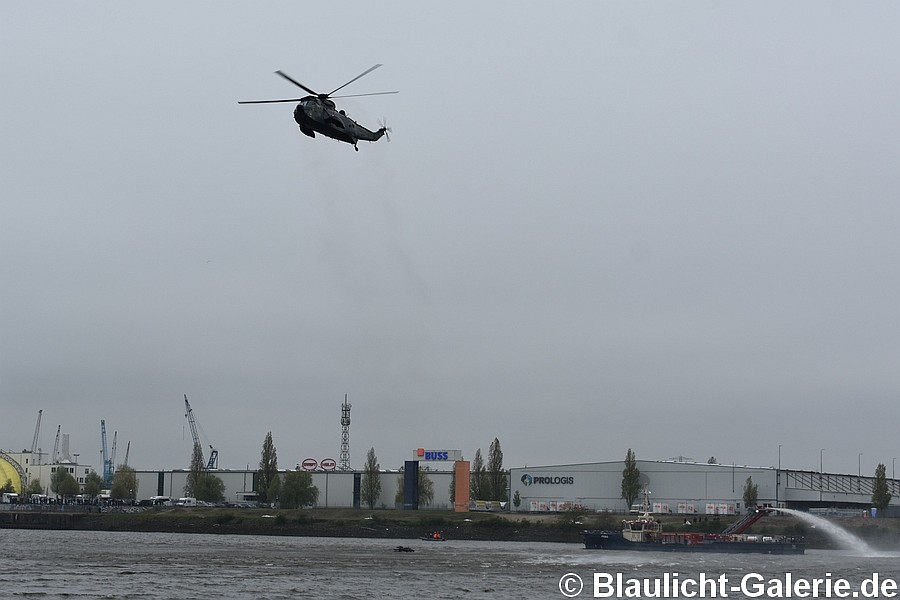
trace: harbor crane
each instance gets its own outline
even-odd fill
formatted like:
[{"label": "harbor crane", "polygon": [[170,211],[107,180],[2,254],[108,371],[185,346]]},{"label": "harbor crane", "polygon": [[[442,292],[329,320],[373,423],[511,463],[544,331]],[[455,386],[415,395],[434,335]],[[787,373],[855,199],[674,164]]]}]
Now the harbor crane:
[{"label": "harbor crane", "polygon": [[[198,449],[201,460],[201,464],[203,461],[203,446],[200,439],[200,434],[202,430],[196,420],[193,413],[192,408],[185,393],[184,397],[185,407],[185,417],[187,418],[191,432],[195,452]],[[203,436],[206,440],[210,449],[210,455],[205,467],[207,471],[217,469],[218,455],[217,449],[209,442],[204,432]]]},{"label": "harbor crane", "polygon": [[[34,434],[32,445],[31,447],[32,461],[35,461],[34,457],[38,449],[38,443],[41,424],[42,416],[42,408],[38,412],[37,421]],[[38,455],[37,460],[40,465],[40,458]]]},{"label": "harbor crane", "polygon": [[114,431],[113,440],[111,449],[110,454],[110,462],[113,466],[114,469],[117,464],[116,462],[117,446],[117,431]]},{"label": "harbor crane", "polygon": [[58,464],[59,460],[59,446],[61,429],[61,425],[58,425],[53,451],[51,458],[51,464]]},{"label": "harbor crane", "polygon": [[114,459],[111,459],[108,453],[105,420],[101,420],[101,449],[103,469],[103,480],[105,485],[111,485],[112,483],[114,472]]}]

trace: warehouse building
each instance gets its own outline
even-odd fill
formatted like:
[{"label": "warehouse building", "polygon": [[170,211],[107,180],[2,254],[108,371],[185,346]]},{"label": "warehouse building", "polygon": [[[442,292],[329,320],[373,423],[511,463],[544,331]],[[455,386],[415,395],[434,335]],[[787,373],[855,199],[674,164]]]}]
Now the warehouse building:
[{"label": "warehouse building", "polygon": [[[688,462],[636,460],[641,484],[647,488],[653,513],[690,514],[742,514],[746,508],[743,503],[744,486],[749,477],[757,487],[757,504],[805,510],[828,507],[865,509],[870,506],[874,485],[874,477],[759,467]],[[568,506],[579,505],[591,510],[621,512],[630,510],[620,495],[624,466],[623,460],[606,462],[515,468],[510,470],[511,511],[537,512],[565,510]],[[900,503],[900,486],[896,479],[888,479],[889,490],[893,494],[892,505]]]},{"label": "warehouse building", "polygon": [[[846,509],[865,510],[870,507],[875,482],[874,477],[776,468],[699,463],[681,460],[652,461],[637,460],[641,484],[647,487],[653,512],[685,515],[740,514],[744,511],[743,490],[748,477],[757,487],[757,504],[802,510]],[[621,497],[623,461],[616,461],[514,468],[510,470],[508,509],[515,512],[555,512],[576,504],[592,510],[624,513],[631,509]],[[65,468],[81,486],[92,468],[73,459],[45,465],[41,457],[29,452],[0,451],[0,485],[9,479],[15,492],[22,493],[29,481],[39,481],[45,493],[49,493],[50,481],[56,469]],[[318,468],[310,471],[313,483],[319,490],[318,507],[346,508],[360,506],[360,488],[363,472],[331,470]],[[136,500],[164,497],[176,501],[183,496],[189,470],[137,470]],[[217,469],[211,472],[224,482],[226,502],[255,501],[256,470]],[[454,506],[450,495],[455,455],[443,458],[436,469],[427,471],[433,485],[433,501],[424,508],[453,510]],[[380,508],[397,508],[396,496],[402,477],[399,471],[380,472],[381,494],[375,505]],[[888,488],[893,497],[887,515],[900,517],[900,481],[889,477]]]},{"label": "warehouse building", "polygon": [[[363,473],[359,471],[309,470],[313,485],[320,491],[316,508],[348,508],[361,506],[360,492]],[[136,474],[138,486],[137,499],[149,499],[155,497],[165,497],[175,502],[186,494],[184,490],[190,470],[157,470],[153,471],[137,470]],[[225,501],[231,503],[255,501],[257,472],[253,470],[225,470],[221,469],[209,472],[223,481]],[[426,508],[445,509],[452,510],[453,506],[450,497],[451,471],[429,470],[427,474],[433,485],[433,501]],[[381,492],[375,508],[393,508],[397,505],[396,496],[404,473],[397,471],[384,471],[379,473]]]}]

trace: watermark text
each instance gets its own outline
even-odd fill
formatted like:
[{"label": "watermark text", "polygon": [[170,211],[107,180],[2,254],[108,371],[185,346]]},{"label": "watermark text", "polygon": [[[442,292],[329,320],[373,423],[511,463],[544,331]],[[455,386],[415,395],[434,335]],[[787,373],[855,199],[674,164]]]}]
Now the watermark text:
[{"label": "watermark text", "polygon": [[821,577],[795,577],[790,572],[775,577],[752,572],[738,577],[725,574],[711,574],[702,572],[695,576],[669,572],[657,577],[628,577],[622,573],[595,572],[587,579],[575,573],[567,573],[559,579],[559,590],[564,597],[571,598],[584,594],[597,598],[770,598],[897,598],[900,593],[896,579],[875,573],[854,582],[827,572]]}]

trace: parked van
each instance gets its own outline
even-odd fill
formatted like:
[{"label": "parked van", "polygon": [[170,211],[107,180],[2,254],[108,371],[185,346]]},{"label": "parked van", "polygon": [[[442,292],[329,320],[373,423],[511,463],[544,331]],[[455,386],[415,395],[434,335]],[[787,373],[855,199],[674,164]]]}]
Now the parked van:
[{"label": "parked van", "polygon": [[196,498],[188,497],[180,498],[177,500],[176,505],[177,506],[194,507],[198,506]]}]

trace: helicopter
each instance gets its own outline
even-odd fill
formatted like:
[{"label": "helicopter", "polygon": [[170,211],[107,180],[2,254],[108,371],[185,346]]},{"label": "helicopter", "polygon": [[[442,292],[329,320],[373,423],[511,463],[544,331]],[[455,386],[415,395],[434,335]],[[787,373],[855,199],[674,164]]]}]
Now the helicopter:
[{"label": "helicopter", "polygon": [[374,132],[359,124],[348,116],[344,110],[338,110],[331,98],[345,98],[400,93],[395,91],[336,96],[333,94],[383,65],[376,64],[359,75],[327,94],[317,93],[280,70],[275,73],[312,95],[300,98],[276,100],[241,101],[237,104],[258,104],[299,102],[294,111],[294,118],[303,134],[314,138],[316,133],[350,144],[358,151],[357,143],[361,140],[375,142],[391,130],[383,124]]}]

